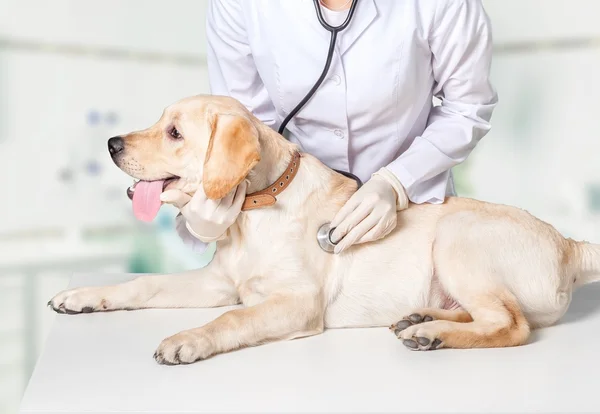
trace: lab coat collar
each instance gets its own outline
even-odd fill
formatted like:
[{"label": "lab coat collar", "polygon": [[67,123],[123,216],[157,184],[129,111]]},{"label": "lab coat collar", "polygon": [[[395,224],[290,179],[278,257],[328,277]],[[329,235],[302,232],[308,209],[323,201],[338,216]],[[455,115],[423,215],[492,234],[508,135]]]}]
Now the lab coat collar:
[{"label": "lab coat collar", "polygon": [[[338,34],[338,38],[336,48],[337,52],[342,55],[347,51],[377,17],[377,9],[374,0],[360,0],[352,20],[347,28]],[[316,15],[313,0],[304,0],[303,14],[301,13],[310,23],[320,35],[324,39],[329,39],[331,35],[328,31],[321,26]]]},{"label": "lab coat collar", "polygon": [[377,16],[377,9],[374,0],[360,0],[352,20],[347,28],[339,34],[338,41],[339,43],[338,50],[342,56],[354,43],[371,24]]}]

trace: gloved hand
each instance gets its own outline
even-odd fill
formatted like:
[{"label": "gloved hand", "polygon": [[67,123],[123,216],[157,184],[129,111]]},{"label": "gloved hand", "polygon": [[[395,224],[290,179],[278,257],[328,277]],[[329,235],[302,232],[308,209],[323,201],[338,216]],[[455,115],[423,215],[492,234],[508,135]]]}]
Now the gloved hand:
[{"label": "gloved hand", "polygon": [[168,190],[161,194],[160,198],[163,202],[174,205],[180,210],[186,221],[186,227],[192,236],[205,243],[221,240],[226,234],[227,229],[235,222],[241,210],[246,195],[247,183],[245,180],[221,200],[214,200],[208,199],[201,185],[193,197],[179,190]]},{"label": "gloved hand", "polygon": [[338,254],[353,245],[377,240],[386,236],[397,226],[397,212],[408,207],[408,198],[404,188],[395,175],[384,167],[377,172],[361,187],[351,197],[336,215],[330,225],[334,230],[331,236],[333,242],[339,241],[334,250],[334,254]]},{"label": "gloved hand", "polygon": [[204,254],[209,246],[209,243],[205,243],[193,236],[187,228],[186,224],[187,222],[184,216],[179,212],[175,218],[175,228],[176,232],[185,245],[189,247],[193,252],[200,254]]}]

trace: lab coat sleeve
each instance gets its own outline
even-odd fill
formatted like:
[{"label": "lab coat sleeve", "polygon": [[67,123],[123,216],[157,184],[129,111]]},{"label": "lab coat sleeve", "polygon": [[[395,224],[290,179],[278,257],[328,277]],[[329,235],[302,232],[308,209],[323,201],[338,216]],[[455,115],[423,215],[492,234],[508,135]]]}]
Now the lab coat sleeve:
[{"label": "lab coat sleeve", "polygon": [[415,203],[440,203],[444,201],[450,169],[464,161],[476,145],[489,132],[492,113],[497,103],[497,95],[489,80],[492,55],[492,37],[490,21],[480,0],[439,0],[429,35],[429,42],[432,55],[432,68],[435,81],[433,93],[442,103],[432,109],[425,131],[417,137],[409,148],[388,166],[404,186],[410,200]]},{"label": "lab coat sleeve", "polygon": [[260,77],[252,55],[244,22],[244,12],[242,3],[248,0],[209,0],[206,25],[207,41],[207,62],[210,88],[212,94],[230,96],[237,99],[261,121],[272,128],[276,129],[277,116],[273,103]]}]

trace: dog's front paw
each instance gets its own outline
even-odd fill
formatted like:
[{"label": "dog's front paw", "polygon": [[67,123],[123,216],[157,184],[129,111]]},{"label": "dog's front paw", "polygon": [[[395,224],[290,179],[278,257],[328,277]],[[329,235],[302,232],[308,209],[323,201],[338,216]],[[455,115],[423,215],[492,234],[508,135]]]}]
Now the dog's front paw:
[{"label": "dog's front paw", "polygon": [[159,364],[170,365],[189,364],[207,358],[212,354],[211,349],[212,343],[203,333],[192,331],[184,331],[163,340],[154,354],[154,358]]},{"label": "dog's front paw", "polygon": [[105,299],[104,290],[100,287],[85,287],[83,288],[78,288],[61,292],[49,301],[48,304],[55,312],[59,313],[70,314],[89,313],[97,311],[110,310],[110,303]]}]

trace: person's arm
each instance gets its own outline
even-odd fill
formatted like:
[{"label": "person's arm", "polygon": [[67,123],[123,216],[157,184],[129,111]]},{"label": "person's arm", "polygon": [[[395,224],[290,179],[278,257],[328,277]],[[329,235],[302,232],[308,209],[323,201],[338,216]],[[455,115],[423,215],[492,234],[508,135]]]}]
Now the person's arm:
[{"label": "person's arm", "polygon": [[433,94],[442,100],[441,106],[435,107],[430,114],[427,127],[422,135],[416,138],[408,150],[387,166],[376,172],[369,181],[356,192],[335,216],[330,226],[335,227],[332,238],[340,241],[333,252],[340,253],[353,245],[381,239],[391,232],[397,224],[396,211],[407,208],[409,200],[415,203],[440,203],[445,200],[448,178],[451,168],[464,161],[478,142],[489,131],[492,112],[497,102],[497,95],[489,80],[492,52],[492,39],[490,23],[480,0],[437,0],[437,8],[429,39],[432,56],[433,73],[436,83]]},{"label": "person's arm", "polygon": [[261,79],[254,61],[245,26],[242,2],[247,0],[210,0],[208,4],[207,21],[207,59],[210,89],[212,94],[230,96],[238,100],[261,121],[272,128],[276,129],[277,118],[275,108]]},{"label": "person's arm", "polygon": [[[214,95],[230,96],[238,100],[260,120],[267,125],[275,129],[277,119],[275,109],[255,66],[245,27],[242,5],[239,0],[209,0],[208,5],[206,24],[207,48],[207,61],[210,91]],[[176,218],[176,226],[177,232],[181,239],[196,252],[204,252],[209,241],[202,241],[194,232],[190,231],[190,220],[180,213]],[[229,217],[221,226],[223,231],[234,221],[239,213],[239,206],[233,203],[226,205],[220,205],[220,209],[214,210],[214,214]],[[210,228],[210,217],[201,216],[195,220],[191,216],[192,222],[204,222]],[[201,205],[196,205],[194,211],[209,211]],[[194,203],[203,203],[200,199]],[[201,232],[206,229],[196,229]],[[177,196],[182,199],[183,194]]]},{"label": "person's arm", "polygon": [[490,130],[490,120],[497,101],[497,95],[489,80],[492,55],[492,37],[491,24],[480,0],[439,0],[429,39],[432,56],[433,73],[436,83],[433,95],[441,99],[441,106],[434,107],[430,115],[427,127],[421,136],[417,137],[409,149],[387,167],[401,182],[410,200],[415,203],[439,203],[444,202],[448,177],[450,169],[464,161],[477,144]]}]

